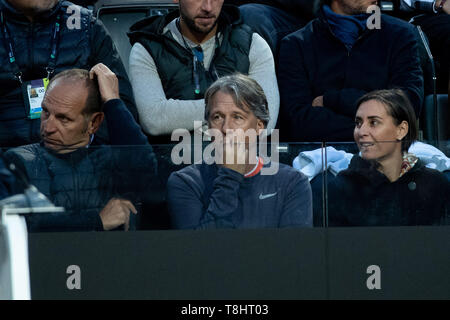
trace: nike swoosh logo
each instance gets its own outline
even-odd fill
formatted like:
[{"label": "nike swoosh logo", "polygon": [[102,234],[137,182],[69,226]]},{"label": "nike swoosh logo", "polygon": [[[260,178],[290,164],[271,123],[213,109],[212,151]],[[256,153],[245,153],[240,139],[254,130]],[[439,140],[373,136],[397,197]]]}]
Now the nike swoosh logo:
[{"label": "nike swoosh logo", "polygon": [[259,199],[262,200],[275,196],[277,193],[276,191],[275,193],[263,195],[262,193],[259,195]]}]

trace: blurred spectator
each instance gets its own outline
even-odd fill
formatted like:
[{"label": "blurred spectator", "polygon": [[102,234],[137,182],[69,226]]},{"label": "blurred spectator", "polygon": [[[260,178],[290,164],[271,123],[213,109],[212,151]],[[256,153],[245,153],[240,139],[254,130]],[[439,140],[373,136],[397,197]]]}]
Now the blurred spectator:
[{"label": "blurred spectator", "polygon": [[[40,214],[32,214],[26,217],[29,231],[71,231],[110,230],[123,225],[127,231],[131,214],[137,211],[131,199],[137,199],[137,193],[146,191],[141,183],[144,178],[150,183],[155,174],[156,166],[153,152],[140,128],[119,97],[118,78],[104,64],[98,64],[89,71],[78,69],[67,70],[55,76],[50,82],[42,104],[41,125],[42,142],[11,149],[5,154],[17,167],[27,175],[29,182],[35,186],[56,205],[65,207],[66,213]],[[112,145],[137,145],[141,148],[120,148],[103,145],[97,138],[96,133],[105,117]],[[130,170],[134,170],[135,174],[130,176]]]},{"label": "blurred spectator", "polygon": [[7,169],[3,160],[3,157],[1,149],[0,151],[0,200],[1,200],[13,194],[13,185],[15,184],[15,180],[11,172]]},{"label": "blurred spectator", "polygon": [[[50,0],[0,0],[1,21],[0,56],[2,60],[0,68],[0,147],[10,147],[33,143],[39,141],[39,120],[41,109],[41,103],[48,81],[53,75],[69,68],[80,68],[89,69],[96,64],[101,62],[108,66],[119,78],[121,97],[132,114],[137,120],[137,113],[131,87],[123,65],[111,38],[100,21],[96,20],[90,11],[66,1]],[[98,133],[97,138],[108,142],[107,129],[104,124]],[[32,89],[38,96],[31,94]]]},{"label": "blurred spectator", "polygon": [[265,0],[256,2],[254,1],[225,1],[241,5],[239,8],[242,16],[243,22],[248,25],[265,39],[271,48],[275,58],[275,64],[277,61],[279,43],[283,37],[301,28],[314,18],[313,9],[314,1],[308,0]]},{"label": "blurred spectator", "polygon": [[72,2],[72,3],[82,6],[86,8],[89,6],[91,6],[95,5],[96,2],[98,2],[98,0],[74,0],[70,2]]},{"label": "blurred spectator", "polygon": [[411,0],[401,0],[400,8],[409,14],[407,17],[416,16],[412,22],[416,25],[420,26],[426,35],[430,43],[431,51],[435,59],[437,74],[437,93],[446,93],[450,92],[448,88],[450,85],[449,73],[450,69],[450,0],[433,0],[423,1]]},{"label": "blurred spectator", "polygon": [[356,155],[352,158],[349,168],[339,173],[329,186],[328,190],[329,208],[329,226],[395,226],[436,225],[448,223],[448,216],[450,208],[450,181],[437,170],[426,168],[424,162],[411,153],[407,152],[411,144],[416,140],[418,131],[414,111],[407,97],[399,90],[382,90],[367,94],[358,101],[354,132],[354,138],[360,151],[360,156]]},{"label": "blurred spectator", "polygon": [[[256,138],[266,126],[269,121],[269,113],[266,99],[262,88],[252,79],[243,75],[224,76],[212,84],[205,94],[205,117],[210,129],[216,132],[214,143],[219,154],[213,164],[202,163],[189,166],[171,174],[168,183],[168,204],[173,228],[181,229],[228,228],[252,228],[312,226],[312,199],[311,188],[306,176],[289,166],[280,164],[277,172],[270,175],[263,173],[268,164],[264,164],[261,157],[256,156]],[[255,136],[245,141],[234,135],[241,128],[246,134],[253,130]]]},{"label": "blurred spectator", "polygon": [[242,23],[238,7],[232,6],[222,6],[223,0],[213,1],[205,0],[197,1],[179,0],[179,8],[165,16],[151,17],[138,22],[131,27],[129,35],[132,48],[130,55],[130,66],[129,71],[141,122],[145,132],[151,136],[150,141],[154,143],[170,143],[170,136],[173,130],[180,128],[194,130],[194,120],[201,121],[204,117],[204,93],[211,83],[222,76],[238,72],[247,74],[258,82],[263,88],[267,97],[272,118],[268,125],[269,130],[274,128],[277,119],[279,106],[279,96],[272,53],[265,40]]},{"label": "blurred spectator", "polygon": [[404,21],[381,14],[380,19],[380,30],[373,23],[373,18],[368,23],[369,16],[366,12],[368,7],[377,2],[372,0],[351,1],[347,0],[322,0],[318,6],[318,17],[300,30],[285,37],[281,42],[279,55],[278,74],[281,102],[279,129],[283,139],[293,141],[351,141],[356,107],[355,103],[363,94],[376,89],[403,88],[412,102],[417,116],[423,101],[423,78],[418,55],[417,43],[413,27]]}]

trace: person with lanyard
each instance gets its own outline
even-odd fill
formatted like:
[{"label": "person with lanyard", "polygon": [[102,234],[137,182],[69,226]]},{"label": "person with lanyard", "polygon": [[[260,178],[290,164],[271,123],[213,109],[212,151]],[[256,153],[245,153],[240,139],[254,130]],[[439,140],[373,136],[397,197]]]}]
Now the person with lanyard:
[{"label": "person with lanyard", "polygon": [[[57,206],[65,207],[65,212],[46,214],[31,214],[26,217],[29,232],[60,231],[91,231],[112,230],[122,225],[126,231],[130,226],[130,214],[138,213],[135,205],[141,201],[156,178],[156,159],[147,139],[119,96],[119,88],[117,76],[103,64],[99,63],[90,70],[78,69],[69,69],[57,74],[50,81],[42,103],[41,123],[40,131],[43,142],[9,149],[5,154],[5,158],[23,173],[29,183],[33,185]],[[106,146],[97,137],[98,129],[105,119],[109,131],[110,143]]]},{"label": "person with lanyard", "polygon": [[262,155],[257,153],[257,141],[270,119],[267,100],[262,89],[255,80],[240,73],[220,78],[209,87],[205,94],[205,118],[212,136],[215,153],[213,159],[204,158],[203,163],[191,165],[171,174],[167,186],[167,201],[173,229],[256,228],[312,227],[312,194],[309,182],[305,175],[291,167],[283,164],[278,164],[278,170],[267,171],[269,164],[262,161]]},{"label": "person with lanyard", "polygon": [[194,130],[194,121],[202,121],[204,112],[204,93],[209,86],[220,77],[238,72],[248,75],[257,81],[263,88],[267,96],[272,117],[268,125],[269,132],[274,128],[278,115],[279,97],[272,53],[266,41],[242,22],[238,7],[223,5],[223,0],[179,0],[179,9],[164,16],[157,16],[144,19],[134,24],[128,34],[132,46],[129,63],[129,72],[141,124],[145,132],[150,136],[149,140],[153,143],[171,143],[171,134],[176,129]]},{"label": "person with lanyard", "polygon": [[409,98],[418,117],[423,100],[423,77],[420,65],[414,27],[399,19],[382,14],[378,16],[380,23],[379,27],[368,11],[369,7],[377,4],[376,0],[320,0],[317,7],[317,18],[308,23],[305,27],[283,38],[280,47],[278,69],[281,102],[280,115],[280,134],[283,140],[294,141],[352,141],[356,101],[367,92],[379,89],[402,88]]},{"label": "person with lanyard", "polygon": [[[0,70],[0,147],[11,147],[33,143],[39,141],[39,120],[42,109],[41,104],[50,79],[57,73],[70,68],[83,68],[90,69],[96,64],[102,62],[117,74],[121,89],[121,97],[132,114],[137,120],[137,114],[131,87],[126,74],[125,69],[118,55],[112,40],[103,25],[95,19],[90,11],[66,1],[52,0],[37,1],[23,0],[0,0],[0,57],[1,61]],[[107,142],[109,138],[107,128],[102,125],[97,136]]]}]

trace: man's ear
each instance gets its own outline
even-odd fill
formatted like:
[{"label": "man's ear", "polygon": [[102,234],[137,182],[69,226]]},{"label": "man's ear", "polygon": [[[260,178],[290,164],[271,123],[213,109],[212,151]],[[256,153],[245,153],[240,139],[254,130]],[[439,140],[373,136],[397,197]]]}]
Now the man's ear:
[{"label": "man's ear", "polygon": [[99,128],[104,119],[104,113],[102,112],[96,112],[92,114],[91,117],[89,124],[88,131],[90,135],[95,133]]},{"label": "man's ear", "polygon": [[259,119],[257,119],[257,126],[256,130],[258,135],[261,135],[261,131],[266,128],[265,127],[265,126],[263,121]]},{"label": "man's ear", "polygon": [[397,140],[400,141],[406,136],[409,131],[409,125],[407,121],[402,121],[397,127]]}]

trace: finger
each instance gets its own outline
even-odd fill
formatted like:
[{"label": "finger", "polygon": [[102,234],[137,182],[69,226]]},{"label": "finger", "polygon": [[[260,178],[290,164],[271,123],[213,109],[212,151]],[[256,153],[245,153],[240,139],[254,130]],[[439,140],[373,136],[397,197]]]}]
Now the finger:
[{"label": "finger", "polygon": [[137,214],[137,211],[135,207],[130,201],[126,200],[121,200],[123,206],[127,209],[128,209],[127,212],[131,211],[132,212],[135,214]]},{"label": "finger", "polygon": [[106,74],[113,74],[113,73],[107,66],[102,63],[100,63],[99,66],[102,71]]},{"label": "finger", "polygon": [[130,209],[132,213],[137,214],[137,210],[134,205],[130,202]]},{"label": "finger", "polygon": [[92,74],[92,78],[93,80],[96,75],[98,80],[103,76],[103,73],[98,64],[96,65],[90,70],[90,74]]}]

